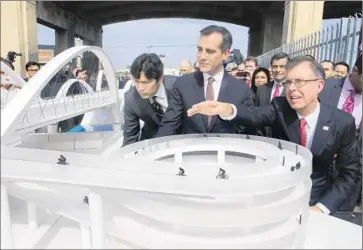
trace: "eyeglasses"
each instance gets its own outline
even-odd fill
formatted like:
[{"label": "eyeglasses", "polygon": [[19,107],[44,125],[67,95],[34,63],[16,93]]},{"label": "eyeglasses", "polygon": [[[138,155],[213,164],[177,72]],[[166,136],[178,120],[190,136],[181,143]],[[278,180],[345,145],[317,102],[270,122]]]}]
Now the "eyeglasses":
[{"label": "eyeglasses", "polygon": [[294,85],[298,88],[302,87],[308,83],[309,82],[317,81],[318,80],[322,80],[320,79],[294,79],[290,80],[286,80],[285,83],[288,87],[289,86],[293,83],[294,83]]},{"label": "eyeglasses", "polygon": [[28,69],[27,71],[35,72],[39,71],[39,69]]}]

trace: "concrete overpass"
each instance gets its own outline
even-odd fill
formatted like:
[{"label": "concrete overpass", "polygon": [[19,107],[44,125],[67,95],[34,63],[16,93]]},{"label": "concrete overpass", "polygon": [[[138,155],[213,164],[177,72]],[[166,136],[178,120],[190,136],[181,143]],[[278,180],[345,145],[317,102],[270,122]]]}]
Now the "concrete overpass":
[{"label": "concrete overpass", "polygon": [[[83,39],[85,45],[91,45],[102,46],[102,26],[109,24],[125,21],[152,18],[166,18],[170,17],[193,18],[227,22],[249,27],[249,45],[248,54],[256,56],[279,46],[283,43],[288,43],[312,32],[320,30],[323,18],[338,18],[356,13],[361,11],[361,2],[304,1],[266,2],[244,1],[236,2],[168,1],[153,2],[133,1],[118,2],[108,1],[56,1],[52,2],[40,1],[1,1],[1,23],[7,25],[2,25],[1,33],[2,37],[6,37],[1,44],[1,55],[4,56],[10,50],[24,53],[24,57],[20,58],[16,64],[16,68],[21,68],[29,60],[37,60],[37,51],[38,45],[36,27],[37,22],[55,29],[56,39],[56,54],[74,45],[74,37],[78,36]],[[13,20],[12,25],[7,20]]]}]

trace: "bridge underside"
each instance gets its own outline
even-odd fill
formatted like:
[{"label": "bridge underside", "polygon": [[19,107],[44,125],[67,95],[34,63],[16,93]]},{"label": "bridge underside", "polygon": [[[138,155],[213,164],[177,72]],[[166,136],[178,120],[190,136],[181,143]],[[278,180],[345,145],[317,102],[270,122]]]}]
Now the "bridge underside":
[{"label": "bridge underside", "polygon": [[[244,1],[236,2],[222,1],[224,2],[190,1],[181,2],[175,1],[145,2],[133,1],[125,1],[121,2],[105,1],[94,2],[86,1],[55,1],[58,6],[87,20],[91,20],[101,25],[105,25],[119,22],[142,19],[153,18],[165,18],[172,17],[193,18],[211,20],[226,22],[249,27],[253,26],[257,23],[270,11],[284,13],[285,2],[274,2]],[[341,2],[329,1],[325,1],[323,18],[327,19],[345,17],[361,11],[361,1],[345,1]]]}]

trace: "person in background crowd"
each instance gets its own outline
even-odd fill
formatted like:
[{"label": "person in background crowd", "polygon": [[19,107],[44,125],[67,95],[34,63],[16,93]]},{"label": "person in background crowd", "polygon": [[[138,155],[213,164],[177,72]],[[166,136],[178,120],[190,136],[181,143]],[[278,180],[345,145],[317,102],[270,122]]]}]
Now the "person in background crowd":
[{"label": "person in background crowd", "polygon": [[347,76],[349,72],[350,68],[348,64],[344,62],[339,62],[335,64],[334,71],[334,77],[337,78],[342,78]]},{"label": "person in background crowd", "polygon": [[[271,59],[270,63],[273,80],[257,88],[255,103],[256,106],[260,107],[271,104],[270,103],[274,97],[285,96],[286,91],[285,86],[286,71],[285,67],[287,63],[290,58],[288,54],[280,52],[275,54]],[[266,126],[262,128],[259,128],[257,133],[262,136],[271,137],[272,132],[270,126]]]},{"label": "person in background crowd", "polygon": [[[278,97],[273,99],[270,105],[262,107],[248,107],[242,104],[238,105],[213,101],[205,101],[195,105],[187,111],[189,117],[201,115],[235,116],[234,122],[238,124],[257,127],[267,125],[273,126],[272,137],[293,142],[309,149],[313,155],[311,176],[312,182],[311,194],[309,203],[311,210],[328,214],[334,214],[349,199],[352,192],[356,190],[361,173],[359,146],[356,139],[356,126],[352,116],[334,107],[330,107],[319,101],[318,97],[324,86],[324,70],[320,64],[306,56],[299,56],[290,60],[286,66],[287,75],[286,80],[286,97]],[[331,166],[334,160],[338,173],[335,178],[332,174]]]},{"label": "person in background crowd", "polygon": [[272,58],[270,63],[272,71],[272,75],[274,80],[267,83],[267,84],[263,85],[257,90],[256,99],[256,105],[259,106],[268,105],[274,97],[285,96],[285,91],[284,84],[286,76],[286,72],[285,67],[287,63],[290,58],[286,53],[276,53]]},{"label": "person in background crowd", "polygon": [[255,70],[258,66],[258,62],[256,58],[254,57],[248,56],[250,57],[248,57],[244,60],[245,70],[245,71],[249,72],[251,76],[252,76]]},{"label": "person in background crowd", "polygon": [[237,66],[239,72],[244,72],[245,70],[245,66],[244,62],[243,62],[239,64],[238,67]]},{"label": "person in background crowd", "polygon": [[[21,87],[15,84],[13,80],[4,72],[6,71],[1,70],[1,88],[4,88],[5,90],[9,90],[10,88],[14,86],[15,88],[19,88],[20,89]],[[6,59],[2,57],[1,56],[1,61],[14,71],[15,69],[14,65],[9,61]]]},{"label": "person in background crowd", "polygon": [[23,80],[27,82],[40,70],[40,64],[36,62],[32,61],[29,61],[25,66],[25,67],[28,77]]},{"label": "person in background crowd", "polygon": [[78,69],[75,74],[77,79],[83,80],[83,81],[87,82],[87,70]]},{"label": "person in background crowd", "polygon": [[322,67],[324,68],[325,74],[325,79],[329,79],[334,77],[334,63],[332,61],[328,60],[325,60],[321,62]]},{"label": "person in background crowd", "polygon": [[192,63],[188,60],[184,59],[185,60],[182,60],[179,67],[179,71],[181,75],[189,74],[193,72],[193,67]]},{"label": "person in background crowd", "polygon": [[251,80],[251,85],[250,87],[253,94],[253,97],[255,103],[255,100],[257,92],[257,88],[270,82],[270,74],[268,69],[261,67],[260,67],[255,70]]},{"label": "person in background crowd", "polygon": [[266,84],[271,81],[270,74],[269,70],[265,68],[261,67],[260,67],[255,70],[253,75],[252,76],[252,87],[253,85],[257,87],[258,87]]}]

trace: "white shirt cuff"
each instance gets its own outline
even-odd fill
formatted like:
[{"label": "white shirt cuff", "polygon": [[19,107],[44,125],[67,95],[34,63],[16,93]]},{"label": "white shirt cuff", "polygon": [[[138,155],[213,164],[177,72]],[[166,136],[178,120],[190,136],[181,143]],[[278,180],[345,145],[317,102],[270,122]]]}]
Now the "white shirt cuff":
[{"label": "white shirt cuff", "polygon": [[330,210],[324,205],[321,203],[317,203],[316,206],[320,209],[321,209],[324,214],[328,214],[329,215],[330,214]]},{"label": "white shirt cuff", "polygon": [[230,104],[232,105],[233,113],[231,116],[224,117],[220,116],[221,119],[229,121],[235,118],[237,114],[237,109],[235,105],[234,104]]}]

